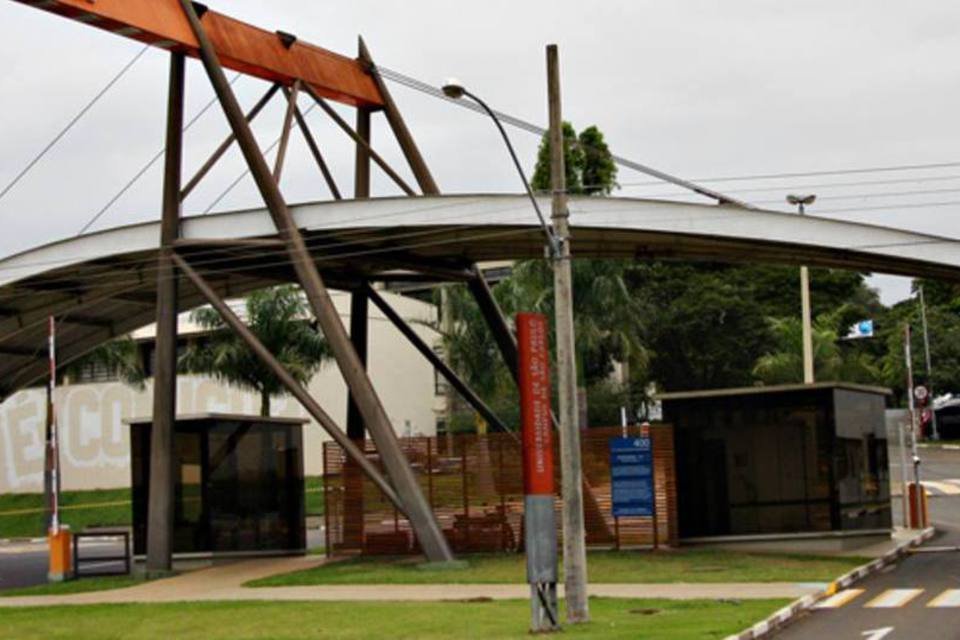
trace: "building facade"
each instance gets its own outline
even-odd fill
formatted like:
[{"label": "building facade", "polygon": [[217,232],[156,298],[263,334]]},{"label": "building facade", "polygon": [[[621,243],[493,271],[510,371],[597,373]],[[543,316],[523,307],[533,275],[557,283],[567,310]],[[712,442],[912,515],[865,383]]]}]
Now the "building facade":
[{"label": "building facade", "polygon": [[[60,433],[60,453],[63,490],[124,487],[130,484],[130,453],[129,430],[123,421],[152,414],[152,379],[140,390],[116,380],[96,381],[98,375],[90,375],[91,381],[61,385],[54,396]],[[368,333],[369,337],[368,369],[392,424],[400,436],[435,435],[438,413],[444,412],[444,396],[438,395],[434,369],[371,304]],[[0,405],[0,493],[42,492],[46,411],[46,389],[32,388],[17,392]],[[180,375],[177,388],[177,414],[218,413],[258,415],[260,397],[204,377]],[[347,389],[333,360],[326,364],[309,384],[309,391],[343,429],[346,425]],[[439,335],[422,323],[436,320],[435,306],[409,297],[383,292],[384,297],[426,342],[439,345]],[[311,420],[303,430],[304,468],[306,475],[322,475],[322,442],[329,438],[321,427]],[[273,416],[310,419],[300,405],[287,395],[272,400]],[[331,292],[345,323],[349,325],[350,298],[347,293]],[[184,335],[197,331],[186,314],[180,318]],[[135,339],[149,343],[153,329],[148,327],[134,334]]]}]

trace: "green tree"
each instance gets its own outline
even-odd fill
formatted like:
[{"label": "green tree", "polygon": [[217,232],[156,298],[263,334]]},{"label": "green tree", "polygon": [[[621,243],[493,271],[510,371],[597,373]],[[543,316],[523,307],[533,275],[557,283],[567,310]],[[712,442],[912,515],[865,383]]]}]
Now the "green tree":
[{"label": "green tree", "polygon": [[583,193],[589,195],[607,195],[620,186],[616,183],[617,167],[602,133],[596,126],[590,126],[579,134],[578,140],[583,157],[583,163],[580,177]]},{"label": "green tree", "polygon": [[[293,286],[282,286],[253,292],[245,301],[247,326],[300,384],[307,384],[331,354],[328,343],[311,323],[307,321],[307,306],[298,288]],[[285,394],[286,390],[277,377],[266,367],[234,332],[228,329],[219,314],[213,308],[205,307],[192,312],[192,320],[210,332],[204,339],[193,341],[180,359],[179,367],[182,372],[209,375],[230,385],[259,393],[261,400],[261,415],[270,416],[270,398]]]},{"label": "green tree", "polygon": [[[569,122],[564,122],[562,129],[563,133],[566,186],[567,192],[571,194],[579,194],[583,192],[581,177],[585,160],[583,152],[579,144],[576,131]],[[531,185],[534,190],[547,192],[551,191],[551,166],[549,133],[544,133],[539,147],[537,160]]]},{"label": "green tree", "polygon": [[[563,129],[565,173],[567,193],[573,195],[608,195],[619,186],[616,182],[616,178],[618,169],[602,133],[597,126],[590,126],[579,134],[569,122],[563,122]],[[551,165],[549,136],[545,133],[540,144],[537,160],[531,185],[535,190],[549,192],[551,188]]]},{"label": "green tree", "polygon": [[764,317],[757,313],[756,300],[736,275],[736,267],[719,264],[669,264],[656,262],[636,265],[627,275],[629,290],[645,309],[644,342],[650,353],[648,377],[664,390],[675,391],[745,386],[753,382],[752,369],[755,361],[772,343],[772,335]]},{"label": "green tree", "polygon": [[904,343],[904,325],[909,323],[912,328],[912,361],[916,383],[929,383],[937,394],[960,392],[960,315],[953,308],[953,299],[944,299],[945,304],[932,304],[927,299],[927,315],[932,367],[932,378],[928,379],[926,371],[921,318],[918,301],[914,299],[905,300],[893,306],[877,324],[877,340],[885,347],[882,359],[882,378],[884,384],[894,390],[899,405],[906,405],[906,373]]}]

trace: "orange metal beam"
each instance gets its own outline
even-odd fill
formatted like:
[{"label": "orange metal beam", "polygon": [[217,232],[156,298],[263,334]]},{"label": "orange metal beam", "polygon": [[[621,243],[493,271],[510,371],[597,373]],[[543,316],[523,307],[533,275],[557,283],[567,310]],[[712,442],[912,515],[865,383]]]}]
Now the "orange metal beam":
[{"label": "orange metal beam", "polygon": [[[223,66],[266,80],[290,86],[298,79],[308,84],[324,97],[351,105],[377,108],[383,106],[384,101],[373,79],[359,61],[298,40],[285,42],[281,36],[211,10],[204,13],[201,19]],[[164,49],[181,51],[189,56],[198,57],[198,44],[183,13],[179,0],[13,0],[20,3],[50,12]]]}]

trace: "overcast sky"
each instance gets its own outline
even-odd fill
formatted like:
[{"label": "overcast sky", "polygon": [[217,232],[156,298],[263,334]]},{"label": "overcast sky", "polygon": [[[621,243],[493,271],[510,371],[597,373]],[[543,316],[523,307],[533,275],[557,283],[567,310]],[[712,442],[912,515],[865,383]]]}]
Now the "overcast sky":
[{"label": "overcast sky", "polygon": [[[578,128],[598,124],[616,153],[689,179],[956,162],[953,168],[781,179],[707,183],[764,206],[777,208],[788,190],[815,191],[821,198],[810,212],[960,236],[960,155],[957,118],[960,113],[960,2],[944,0],[880,1],[829,0],[621,1],[380,1],[227,0],[207,3],[213,8],[269,29],[281,29],[335,51],[354,56],[357,36],[362,33],[379,64],[435,84],[455,75],[497,109],[540,123],[546,123],[544,45],[554,42],[560,45],[565,117]],[[0,204],[0,256],[75,234],[162,146],[168,54],[151,49],[62,142]],[[143,45],[9,1],[0,5],[0,95],[0,189]],[[392,90],[444,192],[518,191],[517,179],[491,124],[477,115],[397,85]],[[159,162],[93,228],[158,218],[161,175]],[[327,193],[303,145],[295,137],[282,186],[289,201],[326,199]],[[191,174],[227,131],[222,115],[213,108],[188,133],[184,173]],[[342,134],[315,112],[309,117],[342,185],[350,185],[353,152]],[[185,213],[203,212],[243,170],[236,152],[186,202]],[[212,96],[198,61],[189,62],[187,117],[194,115]],[[673,194],[677,189],[643,186],[644,175],[621,169],[622,195]],[[282,111],[278,103],[259,118],[255,131],[264,147],[277,137]],[[259,204],[249,179],[222,199],[217,210]],[[262,82],[242,77],[234,86],[243,104],[250,105],[266,88]],[[887,303],[908,294],[904,278],[875,278]],[[375,119],[374,146],[401,165],[382,118]],[[538,140],[528,133],[511,132],[519,151],[531,167]],[[376,193],[394,193],[384,178],[375,179]]]}]

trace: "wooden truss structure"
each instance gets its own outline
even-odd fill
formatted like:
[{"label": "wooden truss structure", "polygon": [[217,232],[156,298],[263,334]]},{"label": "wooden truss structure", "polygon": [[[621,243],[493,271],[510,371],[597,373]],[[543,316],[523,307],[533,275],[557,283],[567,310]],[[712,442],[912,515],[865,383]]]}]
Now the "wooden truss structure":
[{"label": "wooden truss structure", "polygon": [[[299,128],[334,200],[343,197],[297,103],[304,93],[356,144],[354,198],[369,198],[371,164],[377,164],[407,196],[439,194],[438,187],[361,38],[358,59],[347,58],[301,41],[290,33],[265,31],[185,0],[14,0],[171,51],[170,60],[160,252],[157,265],[156,356],[149,491],[147,571],[160,574],[171,569],[172,551],[177,322],[180,279],[185,278],[264,362],[308,412],[409,521],[426,556],[433,561],[450,561],[453,555],[403,453],[394,430],[365,368],[367,302],[371,300],[490,423],[503,426],[490,409],[433,353],[370,286],[368,279],[338,279],[338,286],[352,290],[351,332],[342,323],[324,281],[278,187],[293,126]],[[204,264],[191,256],[225,246],[241,250],[283,250],[331,349],[349,391],[348,424],[344,432],[232,311],[203,272]],[[186,239],[180,237],[181,203],[236,142],[276,227],[279,239],[237,241]],[[185,184],[181,174],[183,141],[185,58],[199,58],[229,123],[231,133]],[[399,258],[393,263],[416,276],[468,282],[510,368],[516,372],[516,341],[477,266],[466,263],[455,268]],[[287,100],[279,147],[273,166],[269,166],[252,133],[250,123],[277,94]],[[419,193],[370,146],[371,114],[382,110],[417,182]],[[272,82],[268,92],[244,114],[224,74],[225,67]],[[385,474],[365,456],[357,443],[367,431],[379,452]],[[336,101],[356,107],[356,127],[347,123],[327,101]]]}]

